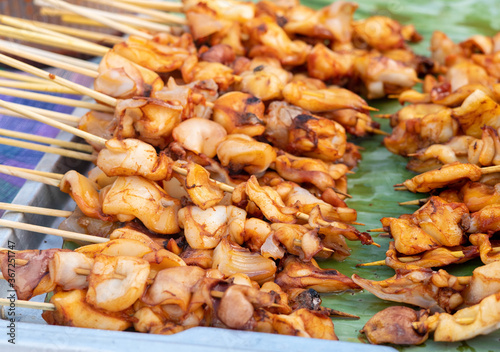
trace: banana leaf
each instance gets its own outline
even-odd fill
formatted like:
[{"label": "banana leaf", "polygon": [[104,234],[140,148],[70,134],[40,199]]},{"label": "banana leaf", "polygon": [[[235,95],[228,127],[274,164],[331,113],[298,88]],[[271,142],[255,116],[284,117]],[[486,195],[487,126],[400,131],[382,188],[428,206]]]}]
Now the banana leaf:
[{"label": "banana leaf", "polygon": [[[419,54],[429,56],[429,40],[434,30],[444,31],[452,40],[459,42],[475,34],[493,35],[500,30],[500,21],[494,21],[500,14],[500,6],[489,0],[355,0],[359,5],[354,18],[359,19],[375,15],[389,16],[405,24],[413,24],[425,40],[411,48]],[[367,225],[358,229],[363,230],[381,227],[380,218],[388,216],[395,217],[405,213],[413,213],[417,206],[399,206],[398,202],[427,197],[427,195],[393,191],[393,186],[415,175],[406,169],[406,158],[389,153],[382,144],[382,135],[367,138],[351,140],[365,149],[362,153],[363,158],[355,174],[348,177],[348,193],[353,197],[347,204],[358,211],[358,221]],[[365,337],[359,332],[367,321],[377,312],[389,306],[398,304],[382,300],[367,292],[322,295],[324,305],[360,316],[360,320],[346,320],[334,319],[335,330],[340,340],[354,342],[367,343]],[[384,259],[389,239],[374,235],[374,239],[381,247],[363,246],[358,243],[349,242],[353,254],[343,262],[326,261],[319,264],[323,267],[336,269],[349,276],[355,273],[366,279],[381,280],[395,275],[393,270],[383,266],[356,268],[356,264]],[[430,340],[419,346],[393,346],[400,350],[411,351],[493,351],[498,350],[500,338],[500,330],[488,335],[457,343],[441,343]],[[455,275],[471,275],[473,269],[483,264],[478,260],[474,260],[464,264],[446,267],[449,272]],[[380,109],[381,114],[395,113],[401,106],[394,100],[370,101],[370,105]],[[315,8],[320,8],[332,2],[325,0],[302,0],[301,4]],[[387,120],[379,120],[384,131],[391,132]]]}]

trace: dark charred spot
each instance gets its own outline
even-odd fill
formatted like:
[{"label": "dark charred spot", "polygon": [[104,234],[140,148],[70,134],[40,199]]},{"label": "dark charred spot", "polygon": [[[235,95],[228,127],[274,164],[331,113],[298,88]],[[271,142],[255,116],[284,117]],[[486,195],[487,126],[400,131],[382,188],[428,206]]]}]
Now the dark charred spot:
[{"label": "dark charred spot", "polygon": [[264,69],[264,65],[260,65],[256,67],[255,67],[253,71],[255,73],[263,70]]},{"label": "dark charred spot", "polygon": [[296,116],[293,122],[293,124],[297,127],[306,129],[307,126],[306,126],[309,121],[312,120],[317,120],[319,119],[311,115],[305,114],[301,114],[297,116]]},{"label": "dark charred spot", "polygon": [[279,26],[282,27],[286,25],[288,21],[286,17],[282,16],[277,16],[276,21]]},{"label": "dark charred spot", "polygon": [[312,289],[308,289],[300,293],[297,297],[295,301],[294,308],[295,309],[305,308],[311,310],[318,310],[320,306],[322,301],[320,296],[318,292],[316,290]]},{"label": "dark charred spot", "polygon": [[153,87],[149,84],[144,84],[143,89],[144,87],[144,96],[146,97],[150,97],[151,95],[151,91],[152,93]]},{"label": "dark charred spot", "polygon": [[[258,98],[254,96],[250,96],[252,97],[247,98],[245,102],[247,105],[251,105],[260,104],[261,102],[262,101]],[[261,67],[260,65],[259,67]]]},{"label": "dark charred spot", "polygon": [[262,33],[268,32],[267,31],[267,26],[266,24],[262,24],[257,27],[257,31],[261,32]]}]

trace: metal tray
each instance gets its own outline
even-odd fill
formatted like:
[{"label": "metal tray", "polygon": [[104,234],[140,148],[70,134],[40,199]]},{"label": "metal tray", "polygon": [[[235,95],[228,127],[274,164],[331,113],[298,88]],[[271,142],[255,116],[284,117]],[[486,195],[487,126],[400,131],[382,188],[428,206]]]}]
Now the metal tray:
[{"label": "metal tray", "polygon": [[[308,349],[315,352],[335,350],[339,352],[368,351],[395,351],[392,347],[370,345],[339,341],[332,341],[235,330],[200,327],[192,328],[177,334],[167,336],[127,332],[119,332],[47,325],[41,317],[41,311],[32,309],[16,308],[16,340],[15,349],[21,351],[130,351],[145,347],[150,351],[162,351],[169,347],[179,352],[190,351],[304,351]],[[27,180],[12,203],[68,210],[74,210],[75,204],[69,196],[54,187]],[[14,241],[16,250],[58,248],[62,247],[62,239],[54,236],[32,233],[28,231],[0,228],[0,247],[7,247],[8,241]],[[83,173],[91,167],[89,163],[54,155],[45,154],[37,166],[35,170],[62,173],[74,169]],[[40,215],[5,212],[3,219],[57,228],[62,219]],[[2,320],[0,334],[0,351],[12,350],[14,346],[8,342],[7,330],[8,321]],[[7,297],[7,282],[0,279],[0,297]],[[61,132],[57,138],[64,140],[75,139],[69,133]],[[81,117],[84,113],[84,109],[75,109],[74,114]],[[43,302],[44,296],[37,296],[31,300]]]}]

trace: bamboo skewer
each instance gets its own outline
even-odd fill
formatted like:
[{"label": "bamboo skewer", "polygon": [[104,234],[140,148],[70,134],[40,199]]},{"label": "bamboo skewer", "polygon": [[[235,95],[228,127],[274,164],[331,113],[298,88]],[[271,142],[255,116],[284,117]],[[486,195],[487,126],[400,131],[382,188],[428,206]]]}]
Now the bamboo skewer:
[{"label": "bamboo skewer", "polygon": [[[29,169],[12,166],[2,165],[4,169],[10,169],[14,171],[20,171],[49,178],[57,180],[61,180],[62,179],[64,175],[56,173],[42,171]],[[16,175],[11,174],[15,177]]]},{"label": "bamboo skewer", "polygon": [[59,187],[60,181],[56,179],[43,176],[33,173],[28,172],[4,165],[0,165],[0,173],[6,174],[17,177],[24,178],[31,181],[40,182],[55,187]]},{"label": "bamboo skewer", "polygon": [[28,117],[38,121],[60,129],[78,136],[85,139],[104,145],[106,141],[105,139],[94,135],[89,133],[56,121],[26,109],[21,108],[13,104],[0,100],[0,106],[14,111],[24,115]]},{"label": "bamboo skewer", "polygon": [[70,27],[48,23],[30,20],[2,15],[3,19],[8,19],[5,23],[12,26],[16,26],[16,23],[26,23],[31,24],[39,28],[44,28],[74,37],[82,38],[86,40],[95,41],[101,42],[113,45],[123,42],[124,39],[121,37],[109,34],[103,33],[99,33],[87,30]]},{"label": "bamboo skewer", "polygon": [[[21,114],[17,113],[7,109],[0,109],[0,115],[10,116],[15,117],[26,119],[30,119],[25,116]],[[67,124],[69,126],[75,127],[79,124],[77,122],[73,122],[67,121],[63,119],[59,119],[55,117],[53,117],[56,121]]]},{"label": "bamboo skewer", "polygon": [[83,46],[80,42],[76,43],[73,41],[54,36],[49,36],[45,34],[38,33],[4,25],[0,25],[0,31],[4,37],[6,37],[23,40],[34,43],[42,44],[66,49],[91,55],[102,55],[109,50],[109,48],[95,44]]},{"label": "bamboo skewer", "polygon": [[52,209],[40,207],[29,206],[25,205],[21,205],[6,203],[0,203],[0,209],[5,210],[16,212],[28,213],[42,215],[58,217],[63,217],[65,218],[71,216],[74,212],[56,209]]},{"label": "bamboo skewer", "polygon": [[46,94],[37,93],[14,89],[0,87],[0,95],[4,95],[39,101],[56,104],[75,107],[79,107],[92,110],[104,112],[113,113],[114,109],[111,107],[105,105],[83,101],[75,99],[64,98]]},{"label": "bamboo skewer", "polygon": [[82,39],[71,36],[49,29],[37,26],[28,22],[24,21],[20,21],[14,17],[0,15],[0,22],[7,25],[21,29],[38,33],[44,34],[48,36],[59,38],[63,40],[69,40],[75,44],[88,45],[88,44],[92,45],[101,46],[98,44],[92,43]]},{"label": "bamboo skewer", "polygon": [[48,144],[53,145],[57,145],[64,148],[81,151],[89,153],[93,153],[94,149],[90,145],[86,144],[60,140],[59,139],[40,136],[34,135],[27,133],[20,132],[3,129],[0,129],[0,135],[8,137],[30,140],[36,142]]},{"label": "bamboo skewer", "polygon": [[183,12],[184,7],[182,3],[178,2],[161,1],[149,0],[148,1],[142,0],[116,0],[116,1],[129,4],[138,5],[147,8],[151,8],[162,11],[173,12]]},{"label": "bamboo skewer", "polygon": [[[107,17],[111,16],[115,20],[126,23],[130,26],[137,28],[143,28],[147,30],[151,30],[161,32],[170,32],[171,28],[163,24],[163,21],[152,19],[144,20],[134,16],[111,13],[105,11],[101,11],[96,9],[92,9],[96,16],[103,16]],[[45,7],[42,7],[40,11],[42,15],[53,16],[60,16],[61,21],[68,23],[88,26],[107,27],[106,25],[96,21],[73,13],[69,11]]]},{"label": "bamboo skewer", "polygon": [[[76,65],[62,58],[54,58],[48,57],[43,55],[44,51],[36,51],[32,52],[29,50],[24,49],[22,45],[18,45],[14,44],[1,40],[0,41],[0,51],[36,62],[51,66],[60,68],[69,71],[77,73],[94,78],[98,77],[98,72],[81,66],[80,64]],[[60,56],[64,57],[63,55]]]},{"label": "bamboo skewer", "polygon": [[47,81],[41,78],[30,76],[32,75],[27,75],[8,71],[4,70],[0,70],[0,77],[5,78],[12,80],[19,81],[45,84],[48,82]]},{"label": "bamboo skewer", "polygon": [[104,24],[111,28],[115,29],[122,32],[126,34],[135,35],[148,39],[152,39],[153,36],[141,31],[134,28],[130,26],[114,20],[109,17],[95,15],[99,12],[88,8],[67,3],[62,1],[56,0],[44,0],[43,2],[47,3],[57,8],[61,8],[72,12]]},{"label": "bamboo skewer", "polygon": [[[47,110],[30,106],[26,106],[21,104],[11,103],[13,105],[31,111],[38,113],[42,115],[59,121],[63,121],[66,123],[78,124],[80,120],[80,117],[68,114]],[[8,115],[8,113],[13,114],[10,116],[20,116],[26,118],[23,114],[15,113],[10,110],[4,109],[0,109],[2,114]]]},{"label": "bamboo skewer", "polygon": [[46,153],[50,153],[81,160],[93,162],[96,160],[96,156],[90,154],[61,148],[46,146],[34,143],[20,141],[13,139],[0,137],[0,144],[14,147],[27,149]]},{"label": "bamboo skewer", "polygon": [[35,302],[22,300],[15,300],[12,302],[8,299],[0,298],[0,305],[3,306],[10,306],[11,303],[14,303],[16,307],[22,308],[37,309],[49,311],[55,311],[56,309],[54,304],[50,303]]},{"label": "bamboo skewer", "polygon": [[[109,6],[125,10],[136,13],[141,14],[147,15],[164,21],[168,23],[183,25],[187,24],[186,19],[159,11],[152,9],[145,8],[141,6],[137,6],[133,4],[120,2],[121,1],[108,0],[106,3],[107,6]],[[93,2],[101,3],[101,0],[87,0]]]},{"label": "bamboo skewer", "polygon": [[0,87],[19,89],[44,92],[49,93],[72,94],[77,95],[81,94],[77,92],[68,88],[56,85],[44,83],[43,84],[39,83],[22,82],[18,81],[6,80],[0,80]]},{"label": "bamboo skewer", "polygon": [[419,206],[424,204],[430,199],[428,198],[422,198],[424,199],[420,199],[403,202],[400,202],[397,204],[402,205],[417,205]]},{"label": "bamboo skewer", "polygon": [[62,78],[37,68],[33,66],[29,65],[5,55],[0,54],[0,62],[23,71],[27,72],[39,77],[44,78],[51,81],[61,85],[75,90],[79,92],[84,95],[87,95],[99,101],[101,101],[105,104],[113,106],[116,106],[117,100],[107,95],[97,92],[94,90],[81,85]]},{"label": "bamboo skewer", "polygon": [[110,239],[101,237],[82,234],[74,232],[56,229],[35,225],[6,220],[0,219],[0,227],[4,227],[28,231],[56,236],[61,237],[68,240],[72,240],[88,242],[93,243],[101,243],[108,242]]},{"label": "bamboo skewer", "polygon": [[[397,260],[404,263],[409,263],[417,261],[422,259],[422,257],[416,256],[408,256],[406,257],[398,257]],[[367,266],[385,266],[386,264],[385,258],[384,260],[381,260],[373,262],[359,264],[355,265],[358,267]],[[450,252],[450,254],[457,258],[461,258],[464,257],[464,253],[461,251],[457,251],[453,252]]]}]

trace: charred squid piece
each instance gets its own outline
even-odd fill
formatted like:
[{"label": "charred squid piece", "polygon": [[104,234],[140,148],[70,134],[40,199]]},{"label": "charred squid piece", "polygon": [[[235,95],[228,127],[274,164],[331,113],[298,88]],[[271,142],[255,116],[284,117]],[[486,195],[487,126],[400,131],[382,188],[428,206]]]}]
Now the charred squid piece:
[{"label": "charred squid piece", "polygon": [[484,264],[489,264],[496,261],[500,261],[500,252],[492,252],[492,244],[490,241],[490,236],[486,234],[478,233],[469,235],[469,241],[476,246],[478,246],[480,254],[481,260]]},{"label": "charred squid piece", "polygon": [[364,90],[366,90],[366,95],[368,99],[375,99],[384,97],[393,94],[399,94],[413,87],[418,81],[417,73],[415,69],[399,61],[397,61],[385,56],[380,56],[369,54],[354,58],[354,71],[360,78],[364,85]]},{"label": "charred squid piece", "polygon": [[296,81],[287,84],[283,90],[283,95],[286,102],[293,104],[313,113],[324,112],[341,109],[353,109],[361,111],[374,109],[369,107],[365,100],[358,95],[346,89],[333,86],[331,86],[325,89],[319,89],[311,91],[307,85],[300,81]]},{"label": "charred squid piece", "polygon": [[146,39],[142,37],[131,35],[124,41],[113,46],[113,52],[143,67],[158,73],[168,73],[179,69],[191,53],[190,50],[179,46],[180,39],[177,43],[159,43],[158,41]]},{"label": "charred squid piece", "polygon": [[213,256],[213,268],[217,269],[227,276],[237,273],[241,273],[245,274],[253,280],[262,283],[273,280],[276,272],[276,264],[270,259],[268,259],[257,253],[253,253],[246,249],[231,241],[227,237],[222,239],[217,247],[215,248]]},{"label": "charred squid piece", "polygon": [[424,310],[416,311],[410,308],[401,306],[393,306],[385,309],[377,313],[368,321],[360,332],[365,334],[368,340],[372,344],[384,344],[388,343],[400,345],[418,345],[424,342],[428,339],[429,331],[421,333],[413,328],[412,324],[422,319],[425,320],[428,316],[428,311]]},{"label": "charred squid piece", "polygon": [[77,206],[86,216],[107,221],[116,220],[111,214],[107,214],[103,211],[101,202],[99,198],[99,193],[96,185],[92,183],[84,176],[73,170],[69,170],[64,176],[60,182],[60,186],[61,191],[68,193],[75,202]]},{"label": "charred squid piece", "polygon": [[473,271],[471,280],[468,287],[464,291],[462,294],[465,301],[465,305],[470,306],[478,303],[488,296],[500,292],[500,261],[496,261],[477,268]]},{"label": "charred squid piece", "polygon": [[182,106],[183,110],[181,116],[182,121],[192,118],[198,118],[209,119],[212,114],[212,103],[218,98],[218,87],[216,83],[213,79],[208,79],[201,81],[194,81],[188,84],[182,85],[177,84],[174,78],[170,76],[164,88],[158,91],[152,93],[151,97],[161,100],[169,104]]},{"label": "charred squid piece", "polygon": [[484,126],[490,126],[495,129],[500,128],[500,123],[498,117],[500,113],[500,105],[482,91],[477,90],[468,96],[460,107],[453,109],[452,116],[457,120],[465,134],[472,136],[476,138],[481,138],[482,132],[481,128]]},{"label": "charred squid piece", "polygon": [[422,268],[417,270],[396,270],[396,275],[388,279],[380,281],[376,281],[364,279],[353,273],[352,279],[355,283],[376,296],[382,299],[394,302],[408,303],[422,308],[429,309],[434,312],[451,311],[455,310],[462,304],[464,300],[461,294],[466,286],[460,283],[459,278],[449,274],[442,269],[436,272],[429,269]]},{"label": "charred squid piece", "polygon": [[213,120],[223,126],[229,135],[233,133],[247,135],[251,137],[262,135],[266,129],[263,120],[265,107],[261,100],[249,94],[238,92],[231,92],[225,94],[216,100],[213,109]]},{"label": "charred squid piece", "polygon": [[341,1],[333,3],[318,10],[315,10],[302,5],[294,6],[286,11],[285,17],[287,21],[283,28],[288,34],[301,34],[310,37],[326,39],[330,39],[334,44],[338,46],[350,44],[353,30],[353,15],[358,7],[357,3]]},{"label": "charred squid piece", "polygon": [[408,180],[403,183],[406,188],[412,192],[426,193],[434,189],[438,189],[453,184],[457,183],[463,180],[469,180],[475,182],[480,180],[482,176],[481,169],[474,164],[453,163],[451,164],[447,164],[436,170],[432,170],[416,176]]},{"label": "charred squid piece", "polygon": [[242,234],[244,230],[244,224],[246,217],[246,213],[244,210],[234,206],[224,206],[221,205],[204,209],[194,206],[189,206],[181,209],[178,214],[179,224],[183,228],[186,239],[191,248],[196,249],[213,249],[218,245],[222,238],[229,236],[232,240],[242,243]]},{"label": "charred squid piece", "polygon": [[50,299],[50,303],[54,304],[56,309],[53,311],[45,311],[42,315],[43,319],[50,325],[70,326],[78,327],[99,329],[121,331],[125,330],[132,325],[128,312],[108,312],[98,309],[87,303],[85,299],[88,290],[72,290],[70,291],[60,291],[55,293]]},{"label": "charred squid piece", "polygon": [[250,46],[249,57],[262,56],[271,56],[279,59],[282,65],[287,65],[296,66],[304,64],[311,49],[306,43],[299,40],[291,40],[283,29],[269,16],[262,16],[246,22],[244,25],[249,35]]},{"label": "charred squid piece", "polygon": [[121,221],[130,221],[136,218],[140,219],[149,230],[162,234],[173,234],[178,232],[179,228],[177,220],[177,213],[180,207],[180,201],[171,197],[160,187],[154,182],[138,176],[129,176],[127,177],[119,177],[107,192],[103,198],[102,207],[104,212],[111,215],[115,215]]},{"label": "charred squid piece", "polygon": [[94,264],[88,277],[89,287],[86,296],[86,301],[96,308],[111,312],[117,312],[125,310],[133,305],[143,294],[146,288],[147,281],[150,271],[149,263],[145,260],[140,258],[121,256],[115,256],[97,255],[94,260]]},{"label": "charred squid piece", "polygon": [[276,153],[271,145],[257,141],[246,135],[240,134],[233,134],[227,136],[225,140],[220,143],[217,149],[217,155],[222,165],[227,166],[233,171],[238,171],[242,169],[251,174],[258,174],[263,173],[276,158]]},{"label": "charred squid piece", "polygon": [[394,269],[415,270],[422,268],[434,268],[446,266],[452,264],[457,264],[465,262],[479,256],[479,251],[477,246],[470,246],[466,247],[458,246],[446,248],[447,247],[440,247],[421,253],[419,257],[411,257],[399,256],[399,253],[396,251],[394,242],[391,241],[387,252],[385,261],[386,265]]},{"label": "charred squid piece", "polygon": [[111,50],[104,55],[99,65],[98,72],[99,74],[94,83],[95,90],[110,96],[121,99],[128,99],[135,96],[148,97],[155,91],[161,90],[164,84],[161,78],[154,72],[133,62]]},{"label": "charred squid piece", "polygon": [[171,178],[173,161],[163,152],[158,155],[154,147],[146,143],[139,140],[130,138],[122,140],[114,138],[106,141],[106,147],[100,151],[97,160],[98,167],[108,176],[142,176],[153,181],[157,181]]},{"label": "charred squid piece", "polygon": [[148,143],[155,147],[164,148],[170,142],[172,131],[181,121],[181,117],[183,109],[181,106],[173,105],[158,99],[152,98],[139,98],[135,99],[127,99],[119,101],[115,113],[117,125],[114,135],[117,139],[136,138]]},{"label": "charred squid piece", "polygon": [[[18,299],[23,300],[28,300],[35,296],[53,291],[56,284],[50,276],[48,268],[55,254],[59,252],[70,252],[69,250],[57,249],[50,249],[46,250],[34,250],[16,251],[14,258],[17,262],[12,268],[12,256],[5,251],[0,251],[0,262],[2,275],[5,280],[11,279],[8,274],[14,272],[16,278],[13,282],[13,287],[16,292]],[[20,265],[18,261],[23,261],[24,265]]]},{"label": "charred squid piece", "polygon": [[286,291],[295,288],[303,288],[307,289],[311,288],[321,293],[350,291],[359,289],[358,285],[348,277],[333,269],[321,269],[313,259],[307,263],[300,261],[296,256],[288,256],[283,263],[283,269],[277,276],[275,282],[279,285]]},{"label": "charred squid piece", "polygon": [[480,303],[470,307],[462,309],[452,315],[447,313],[437,313],[425,320],[416,323],[414,326],[421,333],[434,332],[434,341],[445,341],[449,342],[467,340],[479,335],[485,335],[500,328],[500,293],[496,293],[484,298]]}]

